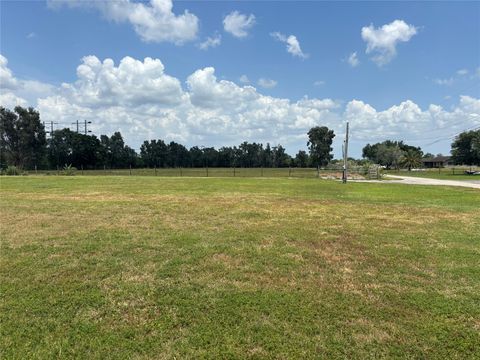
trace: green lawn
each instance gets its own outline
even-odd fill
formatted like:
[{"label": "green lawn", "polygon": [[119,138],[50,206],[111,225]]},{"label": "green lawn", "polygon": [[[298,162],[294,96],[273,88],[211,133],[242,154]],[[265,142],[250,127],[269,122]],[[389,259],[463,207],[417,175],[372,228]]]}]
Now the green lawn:
[{"label": "green lawn", "polygon": [[30,176],[1,178],[0,342],[2,359],[59,358],[120,359],[247,358],[305,359],[312,358],[391,358],[460,359],[480,358],[480,191],[466,188],[415,186],[396,184],[348,183],[313,179],[145,177],[133,176]]},{"label": "green lawn", "polygon": [[[386,175],[393,175],[419,177],[438,179],[449,180],[480,180],[480,175],[468,175],[464,173],[465,170],[469,170],[469,167],[464,167],[460,168],[451,168],[431,169],[427,169],[424,171],[408,171],[404,170],[400,171],[392,170],[383,172]],[[474,170],[480,171],[479,167],[473,167]]]},{"label": "green lawn", "polygon": [[[320,169],[318,172],[316,168],[299,168],[295,167],[287,168],[197,168],[176,168],[157,168],[111,169],[82,170],[80,169],[74,170],[75,175],[102,176],[119,176],[150,176],[173,177],[256,177],[313,178],[334,178],[332,177],[341,178],[342,174],[341,166],[336,169]],[[61,175],[65,172],[60,167],[59,170],[40,170],[36,172],[33,170],[29,171],[31,175],[50,175],[48,176]],[[363,179],[366,175],[366,169],[362,167],[357,167],[349,170],[349,176],[354,178]]]}]

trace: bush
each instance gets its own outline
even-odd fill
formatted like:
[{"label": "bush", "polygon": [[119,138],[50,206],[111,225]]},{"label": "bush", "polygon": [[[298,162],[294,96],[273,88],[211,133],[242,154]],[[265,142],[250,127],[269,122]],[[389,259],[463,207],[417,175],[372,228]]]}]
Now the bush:
[{"label": "bush", "polygon": [[63,175],[72,176],[76,174],[77,169],[70,164],[70,165],[65,164],[65,167],[64,165],[62,173]]},{"label": "bush", "polygon": [[20,173],[19,169],[15,166],[8,166],[6,170],[5,171],[6,175],[11,176],[15,176],[20,175]]}]

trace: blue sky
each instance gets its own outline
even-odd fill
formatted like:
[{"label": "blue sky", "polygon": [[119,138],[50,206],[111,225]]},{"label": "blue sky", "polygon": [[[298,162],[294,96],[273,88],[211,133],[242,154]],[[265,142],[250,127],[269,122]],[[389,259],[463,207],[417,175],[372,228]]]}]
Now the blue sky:
[{"label": "blue sky", "polygon": [[[78,117],[92,119],[94,133],[105,133],[121,130],[130,144],[137,149],[144,138],[162,138],[192,145],[234,145],[244,140],[281,143],[292,153],[306,147],[306,132],[311,125],[326,125],[336,130],[335,154],[339,156],[345,120],[352,122],[352,155],[359,157],[364,144],[389,138],[406,139],[427,151],[448,153],[451,138],[456,132],[480,126],[480,2],[174,2],[171,13],[167,1],[143,4],[143,15],[133,18],[125,1],[117,3],[124,9],[119,13],[107,3],[65,1],[1,2],[1,54],[5,59],[3,66],[15,85],[7,86],[7,77],[1,82],[3,105],[26,104],[38,107],[44,120],[68,123]],[[79,77],[77,69],[90,54],[101,62],[108,58],[114,61],[112,76],[136,92],[122,89],[120,94],[105,74],[109,69],[90,64],[95,73],[94,79]],[[148,57],[161,60],[161,72],[145,73],[144,60]],[[127,56],[139,61],[135,66],[126,66],[123,70],[132,73],[119,75],[119,63]],[[289,36],[294,36],[301,50],[287,50]],[[209,37],[217,40],[217,46],[203,49],[199,46]],[[154,85],[146,86],[148,76],[160,78]],[[178,95],[178,101],[162,97],[165,92]],[[230,16],[232,23],[230,31],[224,20]],[[214,79],[205,68],[214,67]],[[89,100],[92,93],[100,94],[95,100]],[[135,73],[140,84],[130,79]],[[244,86],[253,86],[255,91],[245,90]],[[189,17],[181,20],[187,9]],[[250,18],[250,25],[240,26]],[[68,113],[59,111],[68,107]]]}]

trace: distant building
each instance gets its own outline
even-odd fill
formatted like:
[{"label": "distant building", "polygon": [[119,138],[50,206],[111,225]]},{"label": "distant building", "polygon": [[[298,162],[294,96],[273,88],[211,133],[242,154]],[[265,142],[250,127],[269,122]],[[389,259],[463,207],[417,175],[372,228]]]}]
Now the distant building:
[{"label": "distant building", "polygon": [[422,159],[422,163],[424,168],[442,168],[449,165],[453,165],[453,161],[452,161],[450,156],[435,156],[437,157],[426,158]]}]

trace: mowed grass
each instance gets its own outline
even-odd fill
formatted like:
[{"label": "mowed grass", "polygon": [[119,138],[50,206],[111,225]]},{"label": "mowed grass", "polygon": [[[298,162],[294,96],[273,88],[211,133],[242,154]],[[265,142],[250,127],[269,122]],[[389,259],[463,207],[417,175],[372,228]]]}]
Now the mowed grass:
[{"label": "mowed grass", "polygon": [[466,188],[415,186],[395,184],[348,183],[311,179],[231,178],[171,178],[124,176],[27,177],[1,178],[1,278],[0,339],[2,359],[50,358],[134,358],[138,359],[205,358],[273,358],[277,359],[340,358],[426,358],[431,359],[476,358],[480,357],[480,191]]},{"label": "mowed grass", "polygon": [[[183,168],[178,167],[174,168],[150,168],[118,169],[108,169],[84,170],[78,169],[74,171],[77,176],[83,175],[94,176],[112,176],[116,175],[129,176],[149,176],[172,177],[256,177],[313,178],[341,178],[342,174],[341,166],[336,169],[325,169],[307,168],[299,168],[295,167],[287,168],[215,168]],[[30,174],[55,176],[56,175],[65,175],[63,170],[60,168],[57,170],[48,170],[30,171]],[[357,167],[353,169],[349,169],[349,177],[364,179],[365,175],[365,169],[361,167]]]},{"label": "mowed grass", "polygon": [[473,175],[465,174],[465,170],[469,170],[480,171],[480,168],[473,166],[472,168],[468,167],[451,168],[431,169],[426,169],[423,171],[405,171],[407,170],[400,171],[392,170],[383,172],[386,176],[391,175],[405,176],[418,177],[438,179],[445,180],[480,180],[480,175]]}]

